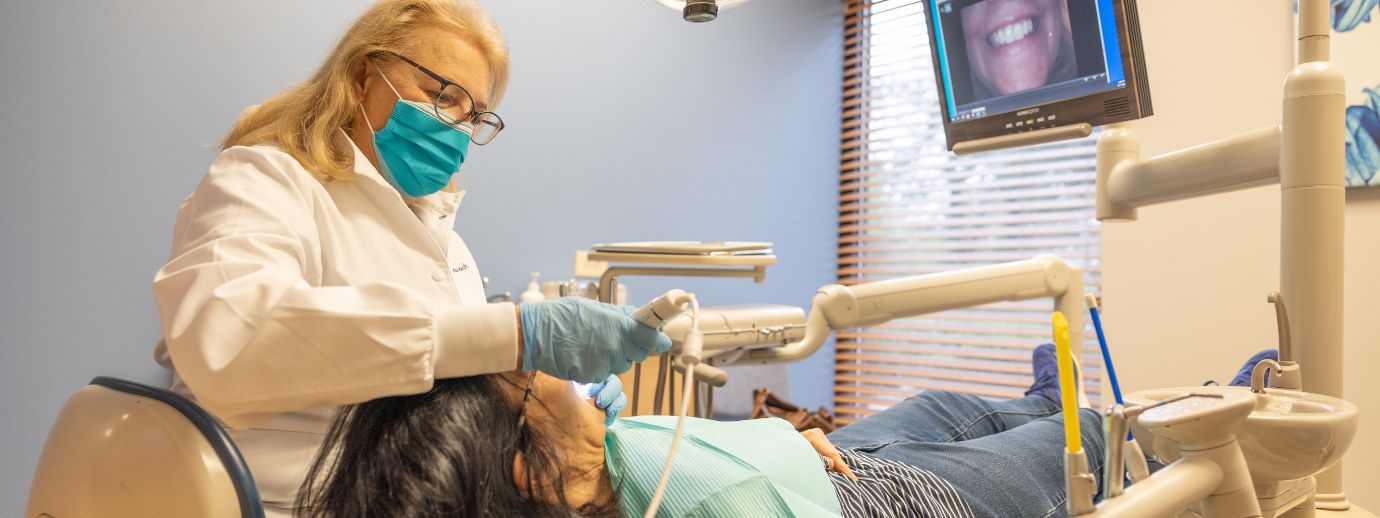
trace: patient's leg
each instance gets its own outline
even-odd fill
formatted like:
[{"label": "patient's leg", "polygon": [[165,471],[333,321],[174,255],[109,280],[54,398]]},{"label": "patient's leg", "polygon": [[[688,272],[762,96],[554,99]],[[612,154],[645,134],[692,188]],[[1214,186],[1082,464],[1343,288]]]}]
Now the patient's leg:
[{"label": "patient's leg", "polygon": [[[1001,433],[967,441],[947,443],[900,441],[877,448],[859,448],[855,450],[882,458],[905,463],[930,472],[952,484],[977,516],[1026,517],[1065,516],[1063,469],[1064,455],[1063,416],[1059,413]],[[1083,448],[1093,473],[1101,480],[1104,444],[1100,415],[1092,409],[1080,409]]]},{"label": "patient's leg", "polygon": [[1035,378],[1024,398],[1006,401],[989,401],[975,396],[938,391],[928,391],[908,399],[890,408],[830,434],[829,439],[838,447],[854,447],[879,444],[896,440],[906,440],[922,442],[949,442],[970,440],[1002,432],[1058,412],[1059,389],[1057,367],[1053,345],[1044,344],[1032,351],[1032,370]]},{"label": "patient's leg", "polygon": [[970,440],[1006,431],[1059,411],[1059,406],[1041,396],[1028,396],[1021,399],[1001,401],[989,401],[976,396],[942,391],[927,391],[903,401],[888,409],[829,434],[829,440],[841,449],[876,445],[899,440],[941,443]]}]

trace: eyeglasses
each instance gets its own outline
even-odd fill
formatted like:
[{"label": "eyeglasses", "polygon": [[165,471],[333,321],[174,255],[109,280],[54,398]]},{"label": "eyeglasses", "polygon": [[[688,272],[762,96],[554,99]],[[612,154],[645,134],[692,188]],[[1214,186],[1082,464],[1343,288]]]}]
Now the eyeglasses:
[{"label": "eyeglasses", "polygon": [[519,418],[517,426],[521,434],[525,429],[525,425],[527,424],[528,404],[532,395],[535,380],[538,372],[534,370],[528,378],[523,397],[520,404]]},{"label": "eyeglasses", "polygon": [[505,126],[502,120],[497,114],[487,111],[476,111],[473,97],[461,86],[439,75],[404,56],[390,53],[436,80],[441,86],[438,92],[427,92],[431,97],[436,116],[445,123],[457,127],[465,123],[472,124],[471,141],[477,145],[484,145],[492,141]]}]

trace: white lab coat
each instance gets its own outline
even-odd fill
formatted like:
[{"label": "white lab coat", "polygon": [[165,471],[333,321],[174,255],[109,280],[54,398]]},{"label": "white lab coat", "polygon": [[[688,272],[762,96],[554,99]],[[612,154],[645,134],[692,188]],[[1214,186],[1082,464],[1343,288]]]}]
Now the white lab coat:
[{"label": "white lab coat", "polygon": [[475,261],[453,228],[453,217],[464,193],[443,192],[404,201],[342,132],[339,141],[354,151],[356,180],[320,182],[290,156],[273,146],[233,147],[222,152],[178,213],[170,261],[157,272],[153,286],[164,332],[154,351],[159,363],[174,371],[174,390],[191,397],[230,428],[232,436],[246,458],[269,515],[286,515],[337,406],[387,396],[425,392],[437,378],[507,371],[517,368],[517,322],[512,303],[487,304]]}]

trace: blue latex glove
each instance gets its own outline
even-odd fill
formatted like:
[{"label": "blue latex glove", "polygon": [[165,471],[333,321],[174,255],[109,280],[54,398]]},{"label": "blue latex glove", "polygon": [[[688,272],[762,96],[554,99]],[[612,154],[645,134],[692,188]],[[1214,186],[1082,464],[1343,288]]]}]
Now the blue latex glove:
[{"label": "blue latex glove", "polygon": [[616,306],[574,296],[519,305],[524,344],[523,369],[529,371],[535,369],[559,378],[584,383],[603,382],[611,375],[629,370],[634,362],[642,361],[651,353],[665,352],[672,346],[669,337],[658,330],[646,326],[629,317],[637,308],[630,306]]},{"label": "blue latex glove", "polygon": [[594,384],[589,386],[587,396],[594,398],[594,403],[596,407],[604,410],[606,414],[606,426],[611,426],[622,410],[626,407],[628,400],[622,389],[621,379],[615,375],[611,375],[602,383]]}]

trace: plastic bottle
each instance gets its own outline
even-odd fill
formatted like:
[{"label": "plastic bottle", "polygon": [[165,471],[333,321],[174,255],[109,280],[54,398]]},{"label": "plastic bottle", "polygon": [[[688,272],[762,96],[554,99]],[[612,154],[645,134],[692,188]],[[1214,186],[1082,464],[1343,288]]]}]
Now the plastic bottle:
[{"label": "plastic bottle", "polygon": [[539,272],[532,272],[530,281],[526,290],[520,296],[520,303],[531,303],[546,300],[538,282]]}]

